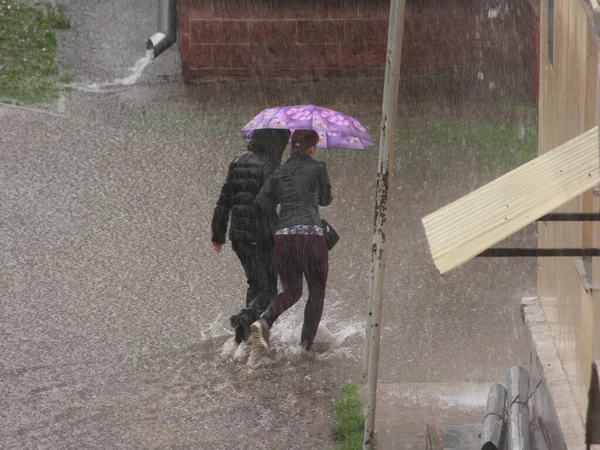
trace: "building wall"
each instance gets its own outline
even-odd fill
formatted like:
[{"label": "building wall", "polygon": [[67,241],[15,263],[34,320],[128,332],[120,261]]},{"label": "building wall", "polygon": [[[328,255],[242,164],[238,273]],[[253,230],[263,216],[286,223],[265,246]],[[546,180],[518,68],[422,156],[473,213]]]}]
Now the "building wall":
[{"label": "building wall", "polygon": [[[596,125],[596,77],[598,48],[595,39],[595,35],[582,0],[554,1],[553,63],[550,59],[549,0],[542,0],[540,11],[540,61],[539,136],[539,151],[541,155]],[[576,271],[572,258],[539,258],[538,294],[542,298],[545,312],[550,323],[555,344],[564,369],[569,379],[580,414],[584,417],[587,406],[587,392],[592,359],[600,357],[600,307],[600,293],[596,289],[589,293],[585,291]],[[598,224],[574,222],[539,224],[539,247],[600,247],[600,229]],[[598,212],[600,205],[597,198],[589,192],[560,208],[560,212]],[[594,282],[600,286],[600,266],[594,257]]]},{"label": "building wall", "polygon": [[537,103],[539,100],[539,83],[540,61],[540,0],[527,0],[525,3],[525,18],[524,22],[525,30],[524,34],[527,36],[527,53],[526,57],[528,84],[532,99]]},{"label": "building wall", "polygon": [[[183,76],[186,82],[257,77],[283,77],[304,78],[346,76],[384,76],[389,4],[389,0],[306,0],[293,2],[285,0],[178,0]],[[524,1],[502,2],[487,0],[445,0],[440,2],[431,0],[408,0],[403,51],[403,79],[450,78],[479,85],[483,88],[528,91],[527,72],[528,37],[523,35]]]}]

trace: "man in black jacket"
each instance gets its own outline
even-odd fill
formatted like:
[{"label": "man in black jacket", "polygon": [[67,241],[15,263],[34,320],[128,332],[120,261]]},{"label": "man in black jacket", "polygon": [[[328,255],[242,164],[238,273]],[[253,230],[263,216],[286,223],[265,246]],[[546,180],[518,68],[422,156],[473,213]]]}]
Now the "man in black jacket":
[{"label": "man in black jacket", "polygon": [[246,151],[238,155],[230,164],[227,177],[221,191],[213,216],[211,245],[214,251],[220,252],[224,243],[230,215],[229,238],[245,272],[248,286],[246,294],[245,308],[238,314],[231,317],[231,323],[235,330],[235,339],[238,344],[249,337],[249,325],[259,318],[277,292],[277,275],[275,267],[273,234],[277,219],[276,210],[264,212],[257,209],[253,204],[256,196],[273,171],[280,165],[282,156],[290,136],[289,130],[271,129],[255,130]]}]

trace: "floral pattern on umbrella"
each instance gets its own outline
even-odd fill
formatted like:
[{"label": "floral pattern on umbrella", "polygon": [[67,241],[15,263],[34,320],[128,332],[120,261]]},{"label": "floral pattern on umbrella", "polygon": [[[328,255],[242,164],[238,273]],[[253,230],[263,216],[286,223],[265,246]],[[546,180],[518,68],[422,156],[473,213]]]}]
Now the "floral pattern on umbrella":
[{"label": "floral pattern on umbrella", "polygon": [[297,105],[284,107],[270,108],[262,111],[241,129],[246,137],[251,137],[254,130],[268,128],[288,129],[293,132],[298,129],[310,129],[316,131],[319,135],[319,142],[317,146],[321,148],[337,148],[366,149],[376,144],[362,124],[354,118],[333,110],[312,105]]}]

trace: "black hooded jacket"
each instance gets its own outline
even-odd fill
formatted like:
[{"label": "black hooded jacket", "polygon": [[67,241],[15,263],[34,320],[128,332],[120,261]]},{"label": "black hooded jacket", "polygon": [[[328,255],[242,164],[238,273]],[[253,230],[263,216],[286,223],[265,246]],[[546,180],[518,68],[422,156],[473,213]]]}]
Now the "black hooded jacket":
[{"label": "black hooded jacket", "polygon": [[282,155],[289,139],[290,134],[288,130],[264,129],[255,131],[246,151],[238,155],[230,164],[228,174],[215,208],[212,221],[212,243],[224,244],[230,214],[231,222],[229,232],[229,238],[233,243],[240,242],[256,242],[271,243],[273,239],[274,227],[276,223],[276,214],[274,210],[269,212],[261,211],[253,205],[256,196],[273,171],[280,166]]}]

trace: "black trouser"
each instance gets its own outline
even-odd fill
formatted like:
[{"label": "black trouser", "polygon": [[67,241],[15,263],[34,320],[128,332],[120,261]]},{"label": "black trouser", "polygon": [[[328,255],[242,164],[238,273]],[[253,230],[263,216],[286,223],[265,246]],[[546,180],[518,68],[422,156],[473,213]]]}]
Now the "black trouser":
[{"label": "black trouser", "polygon": [[277,275],[274,258],[274,242],[232,242],[232,248],[236,253],[245,271],[248,286],[246,294],[246,306],[236,315],[231,318],[232,325],[237,328],[236,333],[236,340],[240,342],[248,337],[250,325],[259,318],[269,305],[273,297],[277,296]]},{"label": "black trouser", "polygon": [[302,297],[303,278],[306,279],[309,294],[305,309],[301,338],[301,345],[308,350],[312,347],[320,322],[323,312],[326,286],[328,275],[328,250],[323,236],[309,235],[283,235],[275,237],[275,260],[283,292],[274,298],[263,317],[270,328],[280,315],[295,304]]}]

